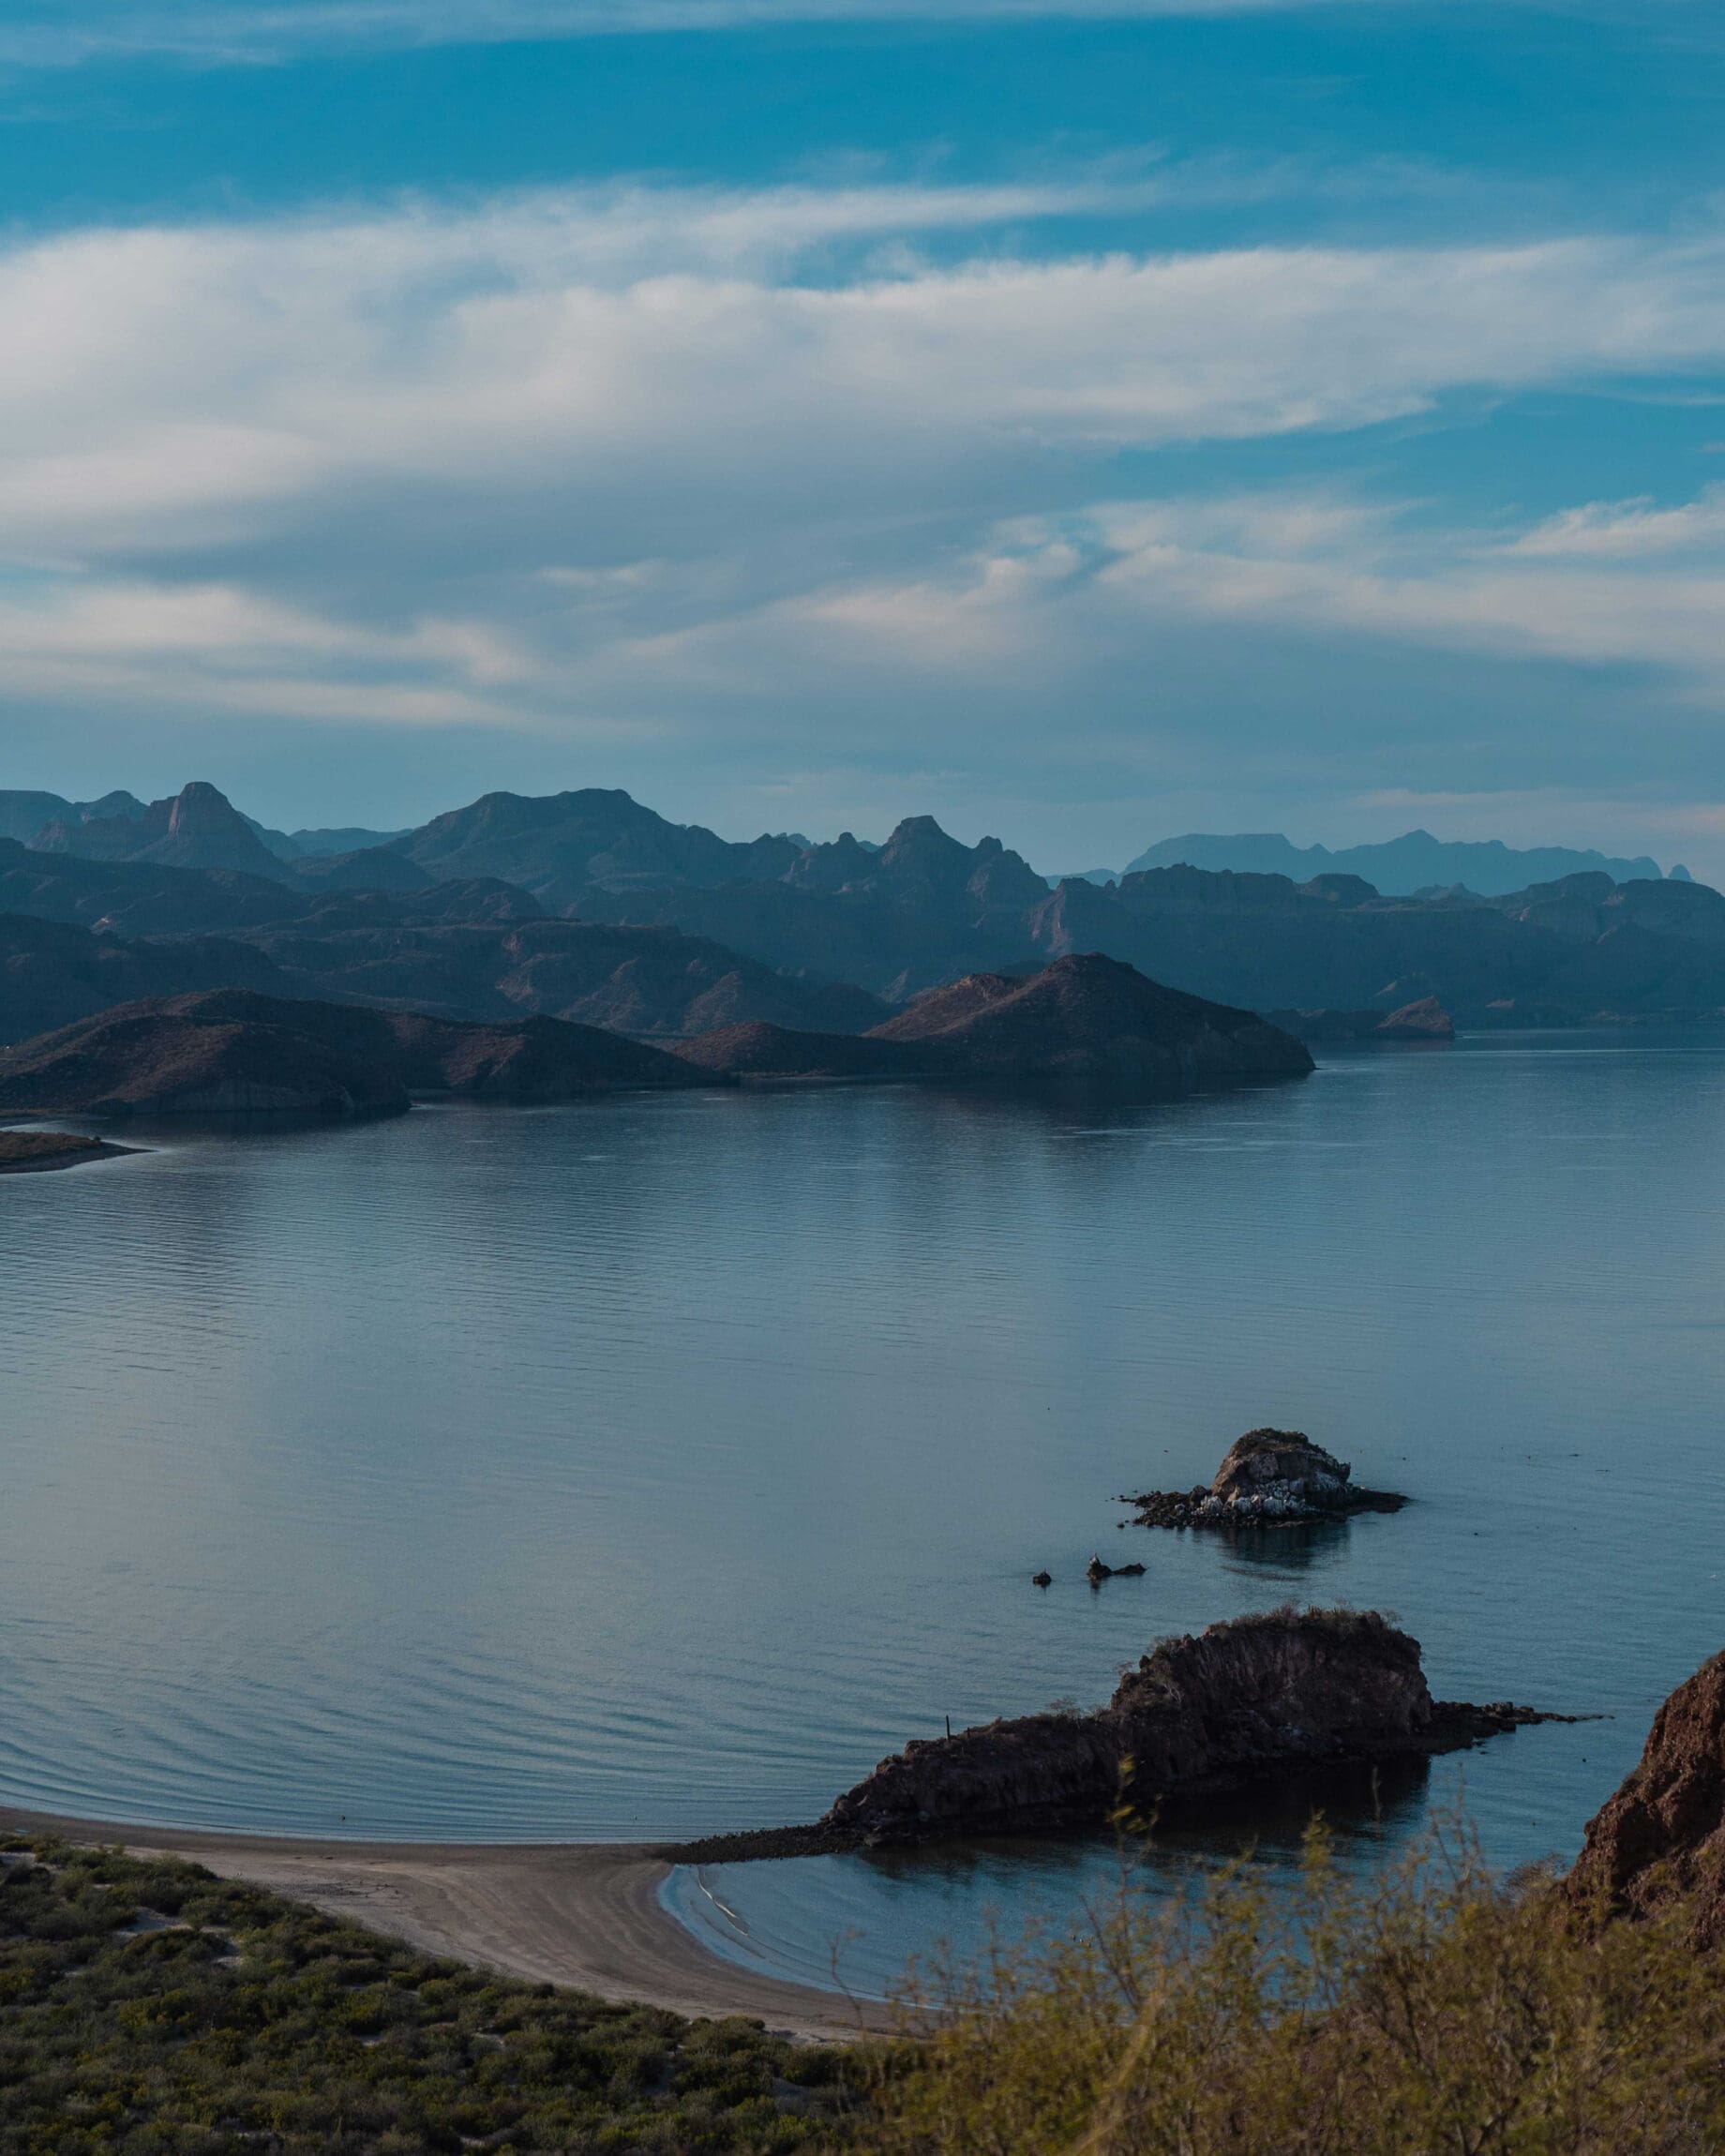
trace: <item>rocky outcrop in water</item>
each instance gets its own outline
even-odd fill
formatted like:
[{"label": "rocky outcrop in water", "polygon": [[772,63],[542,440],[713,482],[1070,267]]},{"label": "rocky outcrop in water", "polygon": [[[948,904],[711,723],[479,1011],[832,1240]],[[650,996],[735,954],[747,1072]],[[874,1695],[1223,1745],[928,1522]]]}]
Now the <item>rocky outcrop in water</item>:
[{"label": "rocky outcrop in water", "polygon": [[1141,1811],[1165,1801],[1205,1797],[1298,1769],[1330,1768],[1463,1747],[1542,1716],[1528,1708],[1432,1701],[1416,1640],[1374,1612],[1286,1610],[1240,1618],[1162,1642],[1122,1680],[1107,1706],[1090,1714],[1052,1712],[990,1724],[905,1747],[834,1803],[815,1832],[872,1844],[1033,1830],[1103,1820],[1122,1801]]},{"label": "rocky outcrop in water", "polygon": [[1139,1525],[1168,1528],[1271,1525],[1342,1518],[1363,1511],[1395,1511],[1407,1502],[1399,1494],[1358,1487],[1351,1481],[1351,1467],[1300,1432],[1265,1427],[1245,1433],[1230,1448],[1210,1485],[1181,1491],[1150,1491],[1120,1499],[1135,1508]]},{"label": "rocky outcrop in water", "polygon": [[1725,1654],[1716,1654],[1671,1695],[1658,1714],[1637,1767],[1588,1825],[1582,1853],[1564,1884],[1565,1895],[1579,1909],[1614,1915],[1651,1916],[1679,1897],[1690,1900],[1696,1943],[1711,1948],[1725,1944]]}]

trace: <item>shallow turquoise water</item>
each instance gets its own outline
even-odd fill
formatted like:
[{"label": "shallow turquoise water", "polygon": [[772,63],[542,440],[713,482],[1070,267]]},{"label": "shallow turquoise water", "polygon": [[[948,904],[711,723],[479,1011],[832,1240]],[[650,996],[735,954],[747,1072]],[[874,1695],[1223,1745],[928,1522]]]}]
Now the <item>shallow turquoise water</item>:
[{"label": "shallow turquoise water", "polygon": [[[1584,1819],[1633,1759],[1657,1699],[1725,1639],[1721,1383],[1725,1375],[1725,1037],[1517,1036],[1336,1058],[1303,1084],[1100,1115],[884,1088],[642,1098],[539,1113],[438,1108],[361,1128],[238,1138],[173,1133],[140,1159],[0,1182],[0,1796],[98,1816],[292,1831],[456,1838],[656,1836],[807,1818],[905,1737],[1071,1697],[1089,1704],[1157,1635],[1296,1595],[1394,1609],[1421,1639],[1437,1690],[1615,1714],[1610,1723],[1527,1731],[1438,1769],[1504,1862],[1574,1848]],[[981,1904],[1070,1889],[1071,1850],[725,1868],[674,1891],[742,1954],[821,1973],[838,1931],[864,1988],[938,1927],[964,1936]],[[1115,1533],[1117,1490],[1206,1478],[1234,1434],[1265,1420],[1304,1428],[1418,1504],[1301,1546]],[[1079,1572],[1095,1548],[1150,1568],[1092,1595]]]}]

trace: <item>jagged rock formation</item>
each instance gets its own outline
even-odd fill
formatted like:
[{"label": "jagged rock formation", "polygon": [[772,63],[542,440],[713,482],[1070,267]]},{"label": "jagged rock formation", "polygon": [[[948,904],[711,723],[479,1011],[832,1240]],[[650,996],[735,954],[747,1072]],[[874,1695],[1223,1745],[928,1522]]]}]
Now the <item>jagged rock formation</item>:
[{"label": "jagged rock formation", "polygon": [[299,1113],[340,1117],[401,1112],[414,1092],[452,1093],[470,1099],[521,1102],[560,1101],[617,1088],[689,1086],[715,1081],[659,1050],[593,1028],[537,1017],[501,1026],[458,1024],[428,1016],[303,1002],[226,990],[124,1005],[0,1055],[0,1112],[45,1114],[144,1115]]},{"label": "jagged rock formation", "polygon": [[1300,1432],[1264,1427],[1243,1434],[1229,1449],[1210,1485],[1185,1491],[1147,1492],[1120,1499],[1136,1509],[1139,1525],[1169,1528],[1273,1525],[1346,1517],[1361,1511],[1397,1511],[1406,1501],[1394,1493],[1363,1489],[1351,1483],[1351,1467]]},{"label": "jagged rock formation", "polygon": [[877,1844],[1100,1821],[1123,1799],[1136,1808],[1212,1794],[1301,1768],[1333,1767],[1462,1747],[1540,1716],[1526,1709],[1432,1701],[1421,1667],[1418,1642],[1374,1613],[1289,1610],[1239,1618],[1161,1643],[1122,1680],[1107,1706],[1088,1714],[1054,1712],[981,1726],[945,1738],[911,1743],[834,1803],[818,1831]]},{"label": "jagged rock formation", "polygon": [[1587,1827],[1582,1851],[1564,1883],[1564,1894],[1577,1909],[1589,1913],[1652,1915],[1680,1897],[1689,1901],[1697,1943],[1711,1948],[1725,1944],[1725,1654],[1716,1654],[1668,1698],[1656,1717],[1638,1765]]},{"label": "jagged rock formation", "polygon": [[48,823],[29,843],[34,851],[70,854],[86,860],[143,862],[181,868],[231,870],[274,880],[288,871],[250,825],[213,785],[193,781],[176,796],[149,803],[141,817],[130,815],[66,818]]},{"label": "jagged rock formation", "polygon": [[1062,959],[1027,978],[987,974],[970,976],[923,996],[860,1039],[846,1040],[766,1027],[739,1027],[689,1043],[678,1053],[708,1068],[747,1074],[927,1078],[961,1083],[1078,1083],[1121,1088],[1141,1096],[1168,1097],[1229,1080],[1304,1074],[1312,1065],[1303,1046],[1250,1012],[1226,1009],[1160,986],[1116,961],[1093,953]]},{"label": "jagged rock formation", "polygon": [[1702,885],[1648,879],[1619,884],[1595,871],[1494,898],[1449,888],[1429,895],[1388,898],[1358,876],[1326,873],[1299,884],[1285,876],[1174,866],[1130,874],[1104,887],[1069,877],[1054,891],[995,840],[967,849],[918,817],[876,853],[847,838],[814,849],[771,879],[588,890],[570,902],[585,917],[678,925],[773,965],[846,978],[896,1001],[967,973],[1012,970],[1075,951],[1102,951],[1173,987],[1241,1008],[1391,1011],[1429,993],[1470,1025],[1573,1024],[1599,1015],[1725,1009],[1725,897]]}]

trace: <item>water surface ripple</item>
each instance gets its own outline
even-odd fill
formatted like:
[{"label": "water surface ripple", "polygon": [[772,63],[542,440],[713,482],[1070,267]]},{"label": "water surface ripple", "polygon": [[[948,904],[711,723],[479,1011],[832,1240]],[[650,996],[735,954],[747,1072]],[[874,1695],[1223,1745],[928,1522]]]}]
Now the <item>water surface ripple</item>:
[{"label": "water surface ripple", "polygon": [[[1582,1731],[1528,1731],[1466,1761],[1467,1803],[1505,1860],[1574,1849],[1583,1819],[1628,1766],[1663,1692],[1724,1641],[1722,1447],[1725,1067],[1720,1037],[1625,1034],[1470,1041],[1450,1051],[1333,1056],[1308,1083],[1104,1115],[882,1088],[639,1098],[534,1113],[440,1108],[358,1129],[235,1136],[166,1133],[141,1158],[1,1182],[0,1796],[116,1818],[291,1832],[489,1839],[658,1836],[806,1818],[906,1736],[1069,1697],[1090,1703],[1157,1635],[1296,1595],[1394,1609],[1421,1639],[1439,1690],[1616,1714]],[[1232,1435],[1264,1420],[1303,1428],[1419,1502],[1402,1515],[1265,1549],[1114,1531],[1116,1490],[1205,1479]],[[984,1852],[923,1869],[760,1867],[736,1890],[792,1954],[822,1962],[835,1908],[868,1921],[996,1892],[1014,1859]],[[1093,1595],[1079,1576],[1094,1548],[1149,1566]]]}]

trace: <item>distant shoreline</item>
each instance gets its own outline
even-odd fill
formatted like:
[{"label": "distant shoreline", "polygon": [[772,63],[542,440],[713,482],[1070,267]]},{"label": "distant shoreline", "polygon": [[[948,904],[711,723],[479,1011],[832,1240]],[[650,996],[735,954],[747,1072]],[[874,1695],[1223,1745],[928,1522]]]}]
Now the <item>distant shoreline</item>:
[{"label": "distant shoreline", "polygon": [[178,1856],[373,1928],[424,1951],[517,1976],[662,2007],[692,2018],[742,2016],[796,2036],[831,2042],[889,2026],[879,2006],[749,1970],[716,1955],[663,1907],[659,1896],[674,1863],[659,1845],[642,1843],[445,1844],[266,1836],[99,1821],[0,1806],[0,1831]]}]

